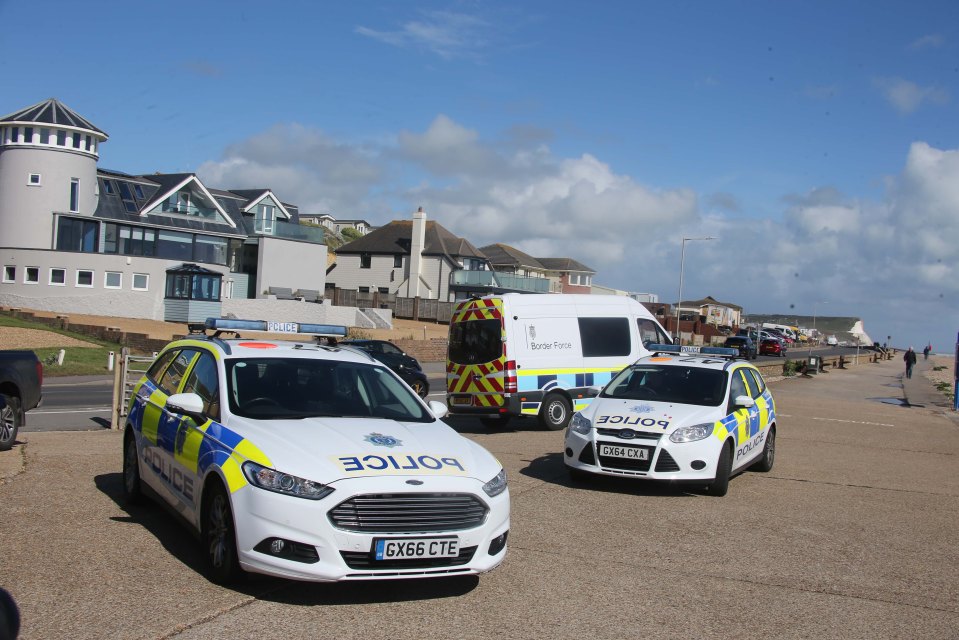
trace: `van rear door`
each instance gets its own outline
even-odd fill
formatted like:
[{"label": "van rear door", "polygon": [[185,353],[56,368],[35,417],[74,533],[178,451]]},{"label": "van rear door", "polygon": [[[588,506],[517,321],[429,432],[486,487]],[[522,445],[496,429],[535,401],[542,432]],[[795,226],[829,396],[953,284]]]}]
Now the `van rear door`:
[{"label": "van rear door", "polygon": [[447,362],[447,399],[450,410],[495,411],[506,405],[505,390],[506,382],[504,344],[503,301],[499,297],[464,301],[455,306],[450,325]]}]

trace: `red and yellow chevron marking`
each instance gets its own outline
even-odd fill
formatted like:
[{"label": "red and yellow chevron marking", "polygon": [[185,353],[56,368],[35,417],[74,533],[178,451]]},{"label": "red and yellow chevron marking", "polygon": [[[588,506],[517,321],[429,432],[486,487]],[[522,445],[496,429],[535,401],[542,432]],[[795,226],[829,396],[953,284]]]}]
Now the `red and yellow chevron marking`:
[{"label": "red and yellow chevron marking", "polygon": [[465,365],[449,364],[447,368],[448,373],[447,380],[448,393],[503,393],[503,379],[501,373],[503,369],[503,360],[496,360],[489,363],[474,365]]},{"label": "red and yellow chevron marking", "polygon": [[451,319],[452,323],[486,319],[502,320],[502,311],[501,307],[502,303],[500,299],[489,299],[464,301],[455,310]]}]

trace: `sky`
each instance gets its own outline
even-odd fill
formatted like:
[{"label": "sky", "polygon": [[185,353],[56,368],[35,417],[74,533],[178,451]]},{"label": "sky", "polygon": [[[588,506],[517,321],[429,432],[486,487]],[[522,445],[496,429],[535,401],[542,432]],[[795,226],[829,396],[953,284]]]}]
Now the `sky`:
[{"label": "sky", "polygon": [[596,270],[595,284],[677,300],[683,270],[683,300],[710,297],[742,306],[745,313],[860,317],[873,340],[952,354],[959,330],[959,7],[955,0],[743,2],[731,1],[443,1],[185,2],[0,0],[0,111],[4,115],[54,96],[111,136],[100,148],[100,167],[133,174],[193,172],[213,188],[268,188],[301,211],[381,224],[410,217],[416,209],[477,246],[503,242],[537,257],[570,257]]}]

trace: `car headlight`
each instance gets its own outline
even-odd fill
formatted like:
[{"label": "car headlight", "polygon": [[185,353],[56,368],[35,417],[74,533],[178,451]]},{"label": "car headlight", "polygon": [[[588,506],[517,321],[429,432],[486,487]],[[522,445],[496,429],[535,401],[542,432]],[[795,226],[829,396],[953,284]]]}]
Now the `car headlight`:
[{"label": "car headlight", "polygon": [[319,500],[332,493],[334,489],[326,485],[274,470],[251,461],[247,461],[242,465],[243,472],[250,483],[260,488],[278,493],[313,500]]},{"label": "car headlight", "polygon": [[570,427],[573,432],[582,435],[588,435],[592,428],[591,421],[580,413],[575,413],[570,422]]},{"label": "car headlight", "polygon": [[711,435],[714,427],[713,423],[703,423],[700,424],[678,428],[670,434],[669,439],[671,442],[678,443],[692,442],[702,440]]},{"label": "car headlight", "polygon": [[486,494],[491,497],[495,497],[507,489],[507,478],[505,469],[501,469],[495,477],[483,485],[483,489]]}]

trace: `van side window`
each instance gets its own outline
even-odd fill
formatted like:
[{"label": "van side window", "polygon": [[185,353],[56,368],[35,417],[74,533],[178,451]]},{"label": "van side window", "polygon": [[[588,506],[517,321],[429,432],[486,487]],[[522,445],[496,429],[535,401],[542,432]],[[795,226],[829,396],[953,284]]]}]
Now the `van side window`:
[{"label": "van side window", "polygon": [[672,344],[671,339],[666,335],[655,321],[645,318],[638,318],[637,321],[640,338],[644,346],[651,344]]},{"label": "van side window", "polygon": [[583,357],[628,356],[632,350],[629,323],[629,319],[624,317],[614,318],[578,318]]}]

